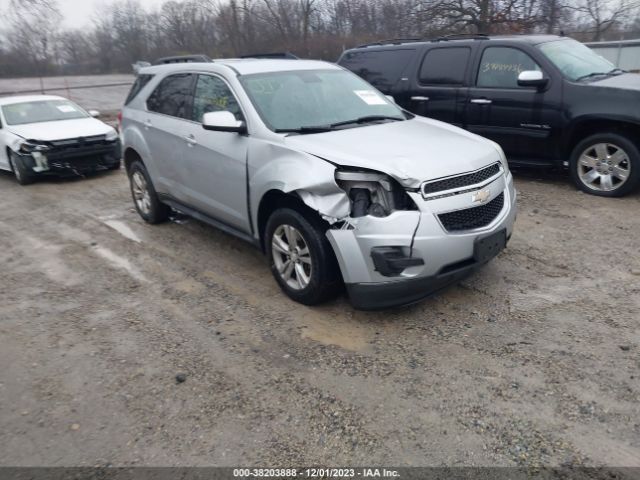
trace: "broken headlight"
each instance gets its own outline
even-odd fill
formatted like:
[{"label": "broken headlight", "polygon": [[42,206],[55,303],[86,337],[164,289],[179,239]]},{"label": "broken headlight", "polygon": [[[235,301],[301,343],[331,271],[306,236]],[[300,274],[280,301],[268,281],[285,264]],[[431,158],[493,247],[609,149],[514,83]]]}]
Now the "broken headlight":
[{"label": "broken headlight", "polygon": [[367,170],[348,170],[342,169],[335,172],[336,183],[347,193],[351,201],[351,217],[355,218],[369,215],[377,217],[385,217],[397,210],[417,210],[416,205],[407,194],[405,190],[397,181],[385,174],[379,172]]},{"label": "broken headlight", "polygon": [[25,154],[30,154],[36,152],[46,152],[49,148],[48,146],[40,144],[38,142],[31,140],[26,140],[21,143],[19,147],[19,152]]},{"label": "broken headlight", "polygon": [[113,142],[119,139],[119,135],[117,131],[114,129],[113,129],[108,133],[107,133],[105,137],[105,141],[109,142]]}]

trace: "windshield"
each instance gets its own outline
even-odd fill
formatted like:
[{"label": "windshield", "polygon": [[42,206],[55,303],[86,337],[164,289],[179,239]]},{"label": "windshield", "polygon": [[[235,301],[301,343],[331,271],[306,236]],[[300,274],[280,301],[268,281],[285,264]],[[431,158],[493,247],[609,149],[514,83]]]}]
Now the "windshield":
[{"label": "windshield", "polygon": [[244,87],[261,117],[269,128],[276,131],[292,130],[354,122],[358,120],[384,121],[385,118],[402,120],[407,119],[401,109],[373,87],[352,73],[340,70],[318,70],[316,71],[290,71],[248,75],[240,78]]},{"label": "windshield", "polygon": [[574,40],[568,39],[564,39],[541,44],[538,47],[549,60],[568,78],[573,81],[595,74],[606,74],[615,69],[615,66],[605,59],[583,44]]},{"label": "windshield", "polygon": [[19,125],[44,122],[84,118],[88,116],[86,112],[73,103],[67,100],[44,100],[11,104],[2,106],[2,109],[5,120],[8,125]]}]

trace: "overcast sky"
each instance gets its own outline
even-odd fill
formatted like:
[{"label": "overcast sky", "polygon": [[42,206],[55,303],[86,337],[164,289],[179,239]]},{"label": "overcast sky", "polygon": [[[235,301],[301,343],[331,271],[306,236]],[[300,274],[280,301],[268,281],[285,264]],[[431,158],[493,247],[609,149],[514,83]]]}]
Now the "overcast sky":
[{"label": "overcast sky", "polygon": [[[58,4],[64,19],[63,23],[65,27],[72,27],[85,25],[90,23],[93,15],[97,8],[101,5],[112,3],[104,0],[58,0]],[[140,3],[146,8],[162,5],[163,0],[140,0]],[[0,11],[9,4],[9,0],[0,0]],[[0,19],[0,28],[3,23]]]}]

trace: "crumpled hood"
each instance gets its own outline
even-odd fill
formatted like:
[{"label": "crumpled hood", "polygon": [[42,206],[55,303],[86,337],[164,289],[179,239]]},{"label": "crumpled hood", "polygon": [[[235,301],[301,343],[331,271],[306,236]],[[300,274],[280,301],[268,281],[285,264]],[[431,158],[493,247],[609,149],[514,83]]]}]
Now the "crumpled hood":
[{"label": "crumpled hood", "polygon": [[285,142],[288,146],[322,158],[342,166],[358,167],[376,170],[390,175],[407,187],[418,187],[423,181],[475,170],[502,159],[495,143],[451,125],[422,117],[416,117],[412,120],[365,126],[318,134],[287,136]]},{"label": "crumpled hood", "polygon": [[77,119],[49,122],[45,122],[21,125],[10,125],[6,128],[11,132],[25,139],[30,140],[51,141],[93,136],[106,134],[114,129],[101,121],[94,118],[83,118]]}]

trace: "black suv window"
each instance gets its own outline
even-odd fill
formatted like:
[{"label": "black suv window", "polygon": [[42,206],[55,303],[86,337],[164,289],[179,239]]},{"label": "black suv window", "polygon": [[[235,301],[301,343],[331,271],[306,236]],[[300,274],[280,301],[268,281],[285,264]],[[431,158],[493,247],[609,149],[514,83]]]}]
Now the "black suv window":
[{"label": "black suv window", "polygon": [[143,74],[137,77],[135,81],[125,102],[125,105],[128,105],[138,94],[149,82],[155,75]]},{"label": "black suv window", "polygon": [[419,74],[419,79],[421,84],[430,85],[460,85],[464,84],[464,77],[467,65],[469,60],[471,49],[467,47],[457,47],[453,48],[437,48],[429,50],[426,54],[421,66]]},{"label": "black suv window", "polygon": [[533,59],[526,53],[519,49],[508,47],[489,47],[484,50],[480,64],[477,80],[477,87],[510,88],[518,88],[517,78],[521,71],[538,70],[542,70]]},{"label": "black suv window", "polygon": [[244,120],[238,103],[227,84],[219,77],[207,75],[199,75],[195,92],[192,119],[201,123],[205,113],[220,111],[229,111],[234,114],[237,120]]},{"label": "black suv window", "polygon": [[184,118],[189,118],[189,113],[192,96],[193,81],[195,75],[191,74],[177,74],[169,76],[162,80],[147,100],[147,108],[151,111],[175,117]]},{"label": "black suv window", "polygon": [[380,90],[385,93],[389,93],[393,86],[398,82],[403,71],[415,53],[415,49],[372,50],[363,49],[362,51],[353,51],[346,53],[340,61],[340,64],[357,74]]}]

